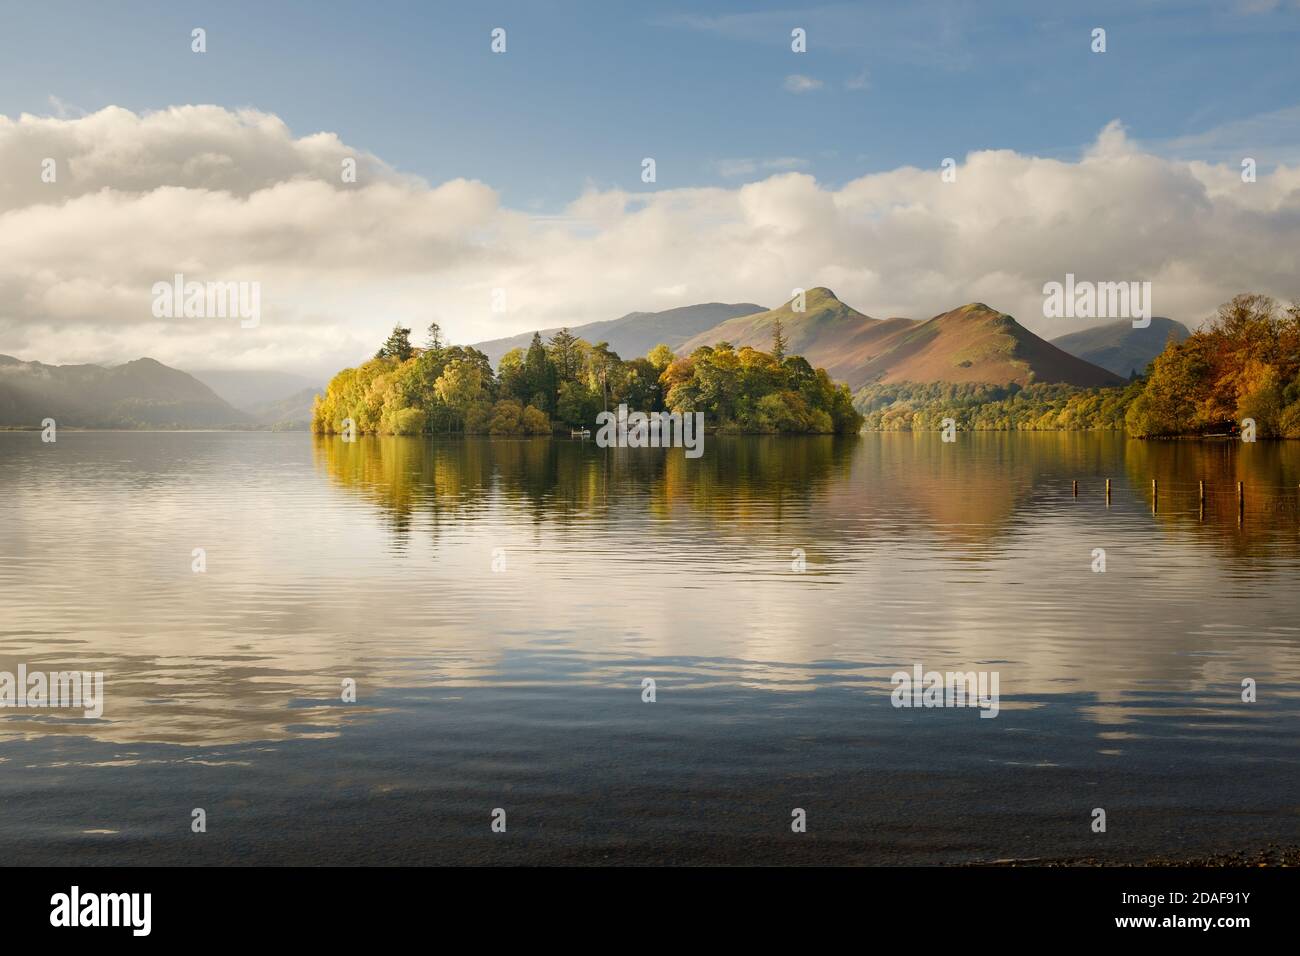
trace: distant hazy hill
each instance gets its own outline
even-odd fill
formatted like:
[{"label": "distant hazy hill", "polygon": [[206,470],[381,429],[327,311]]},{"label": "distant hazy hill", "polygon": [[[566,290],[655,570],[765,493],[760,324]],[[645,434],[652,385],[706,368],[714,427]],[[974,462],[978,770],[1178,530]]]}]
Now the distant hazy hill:
[{"label": "distant hazy hill", "polygon": [[[733,317],[763,312],[765,307],[751,303],[706,303],[657,312],[634,312],[617,319],[596,322],[569,328],[573,334],[592,343],[604,341],[623,359],[641,357],[658,343],[666,343],[676,352],[691,337]],[[484,352],[495,366],[506,352],[517,347],[526,349],[532,341],[532,331],[505,338],[478,343],[474,347]],[[560,329],[541,330],[543,342]]]},{"label": "distant hazy hill", "polygon": [[1181,323],[1167,318],[1153,317],[1147,328],[1134,328],[1129,320],[1107,323],[1053,339],[1052,344],[1073,355],[1126,378],[1133,372],[1143,373],[1148,365],[1164,348],[1171,334],[1177,342],[1186,339],[1191,332]]},{"label": "distant hazy hill", "polygon": [[824,367],[834,379],[846,382],[854,390],[873,382],[976,382],[1000,384],[1037,382],[1058,382],[1086,386],[1118,384],[1120,379],[1106,370],[1071,355],[1033,334],[1010,317],[977,302],[923,321],[903,318],[875,319],[844,305],[829,289],[819,287],[806,291],[804,312],[795,313],[790,302],[770,311],[731,319],[686,341],[681,351],[688,353],[699,346],[725,340],[737,347],[746,345],[770,351],[774,323],[779,316],[790,352],[803,355],[815,367]]},{"label": "distant hazy hill", "polygon": [[307,388],[286,397],[275,400],[262,402],[248,406],[245,410],[261,425],[268,426],[276,430],[308,430],[310,427],[315,396],[323,393],[323,389]]},{"label": "distant hazy hill", "polygon": [[251,417],[226,403],[207,386],[187,374],[146,357],[110,368],[93,365],[51,366],[0,355],[0,426],[39,427],[44,417],[54,418],[59,425],[86,427],[214,427],[251,424]]},{"label": "distant hazy hill", "polygon": [[218,396],[236,408],[248,411],[272,402],[283,400],[309,389],[314,389],[320,385],[319,380],[285,372],[249,370],[188,370],[189,374],[212,389]]}]

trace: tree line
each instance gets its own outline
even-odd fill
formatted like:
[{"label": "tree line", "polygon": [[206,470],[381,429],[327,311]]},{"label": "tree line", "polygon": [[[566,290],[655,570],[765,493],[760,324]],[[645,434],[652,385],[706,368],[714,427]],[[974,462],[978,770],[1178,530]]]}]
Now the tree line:
[{"label": "tree line", "polygon": [[814,369],[802,356],[786,355],[786,339],[778,326],[771,353],[721,342],[679,357],[665,344],[656,345],[643,357],[623,360],[606,342],[590,343],[564,328],[545,341],[535,332],[528,349],[515,348],[503,355],[495,372],[486,354],[471,347],[445,345],[439,326],[433,323],[423,346],[413,346],[409,329],[397,325],[372,359],[335,375],[313,409],[313,431],[327,435],[341,431],[349,418],[359,434],[444,434],[543,435],[560,428],[593,427],[597,413],[624,405],[639,411],[703,412],[709,430],[727,433],[853,433],[863,424],[846,386],[834,383],[823,369]]},{"label": "tree line", "polygon": [[1141,384],[1134,383],[1127,387],[1087,388],[1055,383],[993,385],[974,383],[902,383],[887,385],[869,385],[858,391],[855,401],[864,414],[867,429],[878,431],[940,430],[944,419],[951,418],[960,430],[1012,431],[1021,430],[1124,430],[1126,412]]}]

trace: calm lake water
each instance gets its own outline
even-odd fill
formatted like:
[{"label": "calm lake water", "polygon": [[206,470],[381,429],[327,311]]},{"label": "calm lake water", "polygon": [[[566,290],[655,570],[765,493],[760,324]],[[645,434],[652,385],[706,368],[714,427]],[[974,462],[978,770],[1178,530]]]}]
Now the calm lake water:
[{"label": "calm lake water", "polygon": [[[7,863],[246,863],[662,862],[951,863],[1009,858],[1182,856],[1300,841],[1300,523],[1300,443],[1140,443],[1105,434],[965,434],[948,446],[936,434],[707,440],[700,460],[669,449],[600,450],[589,442],[316,438],[303,434],[63,432],[49,445],[36,433],[0,433],[0,669],[103,671],[106,701],[98,721],[69,710],[0,710],[0,852]],[[919,663],[925,670],[998,672],[1002,706],[994,720],[971,708],[895,709],[889,676]],[[792,808],[807,810],[807,833],[791,833]],[[206,810],[207,833],[191,833],[192,809]],[[1091,832],[1093,808],[1106,809],[1107,833]],[[507,832],[491,832],[493,808],[506,810]],[[1242,679],[1257,681],[1258,701],[1242,702]],[[340,700],[343,680],[356,680],[357,702]],[[192,572],[194,548],[206,551],[206,573]],[[657,681],[655,702],[641,700],[645,677]],[[1105,549],[1106,573],[1093,572],[1096,548]],[[1208,480],[1203,514],[1195,482]]]}]

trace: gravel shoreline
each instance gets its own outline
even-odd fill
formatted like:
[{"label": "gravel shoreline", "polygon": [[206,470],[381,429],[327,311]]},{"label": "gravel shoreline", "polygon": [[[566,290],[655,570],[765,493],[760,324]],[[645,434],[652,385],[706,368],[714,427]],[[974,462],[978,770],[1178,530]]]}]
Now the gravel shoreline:
[{"label": "gravel shoreline", "polygon": [[1282,846],[1271,844],[1264,848],[1253,852],[1234,851],[1206,856],[1182,858],[1159,856],[1151,858],[1139,863],[1099,859],[1091,857],[1071,858],[1036,858],[1000,860],[971,864],[975,866],[1048,867],[1123,867],[1136,866],[1159,867],[1247,868],[1300,866],[1300,845],[1290,845]]}]

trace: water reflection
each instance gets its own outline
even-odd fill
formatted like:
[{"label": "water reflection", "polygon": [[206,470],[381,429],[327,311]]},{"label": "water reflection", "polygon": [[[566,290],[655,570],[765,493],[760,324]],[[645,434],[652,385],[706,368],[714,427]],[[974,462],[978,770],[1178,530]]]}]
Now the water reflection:
[{"label": "water reflection", "polygon": [[[617,758],[644,784],[652,765],[681,771],[604,809],[611,829],[689,797],[696,781],[726,767],[728,805],[816,780],[833,804],[886,820],[903,798],[862,784],[861,774],[889,770],[932,802],[935,854],[950,846],[983,789],[1012,775],[1048,809],[1029,831],[1021,814],[987,837],[1002,853],[1024,833],[1069,840],[1062,804],[1083,775],[1095,787],[1141,778],[1154,827],[1171,808],[1244,807],[1241,828],[1275,837],[1298,778],[1293,740],[1300,727],[1300,630],[1295,621],[1297,516],[1264,496],[1300,480],[1300,446],[1131,442],[1109,434],[967,434],[950,446],[929,435],[710,440],[697,461],[672,450],[599,450],[591,442],[311,438],[307,435],[70,433],[45,446],[36,435],[0,434],[0,668],[103,670],[108,700],[99,723],[50,712],[0,712],[2,795],[31,810],[21,832],[39,833],[41,812],[65,831],[153,826],[132,818],[197,778],[240,799],[239,775],[262,774],[249,827],[276,828],[267,808],[311,802],[336,815],[336,788],[359,779],[397,795],[443,780],[437,798],[469,820],[488,793],[532,794],[564,817],[556,796],[594,785],[632,795]],[[998,719],[903,715],[888,706],[889,674],[916,662],[937,670],[999,670],[1003,697]],[[50,796],[60,787],[104,796],[105,818],[86,821],[84,803]],[[878,852],[906,855],[918,832],[902,819]],[[639,709],[642,677],[660,680],[659,710]],[[1259,703],[1241,704],[1241,678],[1259,681]],[[843,819],[846,854],[862,829],[851,815]],[[358,704],[340,701],[342,679],[357,681]],[[1202,518],[1194,494],[1201,477],[1212,490]],[[1243,521],[1237,522],[1235,480],[1248,489]],[[191,572],[193,548],[206,549],[207,573]],[[1090,570],[1095,548],[1107,550],[1107,573]],[[0,845],[19,839],[14,821],[0,825]],[[1153,515],[1150,478],[1162,489]]]},{"label": "water reflection", "polygon": [[779,515],[783,506],[811,500],[830,481],[845,477],[859,445],[856,439],[825,436],[744,439],[713,438],[720,452],[692,461],[675,449],[599,449],[593,443],[544,439],[510,440],[445,440],[403,437],[363,437],[349,444],[336,437],[313,436],[315,462],[338,483],[383,507],[397,531],[409,531],[413,514],[423,511],[434,517],[474,515],[494,496],[503,508],[556,522],[616,514],[628,507],[628,501],[610,500],[611,489],[634,486],[649,513],[668,517],[681,507],[723,519],[745,519],[749,507],[771,505]]},{"label": "water reflection", "polygon": [[1245,568],[1260,558],[1296,555],[1300,492],[1300,442],[1175,441],[1149,442],[1132,441],[1126,451],[1125,468],[1133,494],[1140,496],[1158,518],[1158,526],[1169,533],[1193,536],[1216,547],[1231,558],[1234,567]]},{"label": "water reflection", "polygon": [[[958,444],[946,445],[932,434],[885,434],[860,437],[712,438],[712,453],[691,461],[675,450],[599,449],[590,442],[551,440],[433,440],[425,438],[365,437],[349,444],[336,437],[313,437],[316,466],[341,486],[379,506],[393,532],[408,533],[417,514],[427,515],[435,532],[442,519],[474,518],[495,507],[557,524],[636,513],[659,517],[694,516],[725,524],[741,533],[756,523],[806,519],[813,505],[886,524],[891,531],[931,530],[961,546],[992,542],[1014,527],[1019,510],[1042,507],[1035,499],[1069,492],[1077,480],[1084,502],[1104,502],[1105,478],[1112,478],[1112,510],[1152,509],[1160,527],[1185,531],[1191,518],[1198,532],[1238,557],[1295,552],[1284,522],[1295,524],[1300,493],[1300,442],[1139,442],[1113,434],[1052,433],[962,435]],[[1244,507],[1239,507],[1237,482],[1244,485]],[[833,521],[817,534],[836,534]],[[1153,503],[1151,480],[1159,482]]]}]

